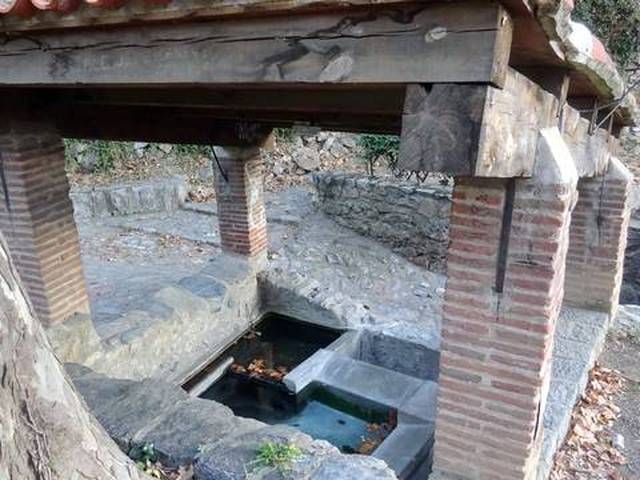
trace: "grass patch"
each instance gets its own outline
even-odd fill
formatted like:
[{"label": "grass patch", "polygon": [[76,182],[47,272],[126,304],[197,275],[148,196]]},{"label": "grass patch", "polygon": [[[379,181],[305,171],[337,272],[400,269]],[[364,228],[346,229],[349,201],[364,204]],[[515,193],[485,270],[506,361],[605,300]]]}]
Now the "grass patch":
[{"label": "grass patch", "polygon": [[289,443],[265,442],[258,447],[256,454],[256,459],[250,464],[256,468],[276,468],[279,470],[284,470],[294,461],[301,456],[302,452],[296,445]]}]

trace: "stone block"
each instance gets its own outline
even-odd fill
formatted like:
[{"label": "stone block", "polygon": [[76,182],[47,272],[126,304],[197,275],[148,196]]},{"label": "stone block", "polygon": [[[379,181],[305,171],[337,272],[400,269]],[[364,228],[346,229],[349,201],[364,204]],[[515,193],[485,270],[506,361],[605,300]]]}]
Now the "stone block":
[{"label": "stone block", "polygon": [[136,444],[152,443],[157,451],[162,457],[163,463],[172,466],[184,465],[192,461],[198,454],[202,447],[230,434],[238,434],[243,426],[246,428],[250,425],[257,429],[263,425],[258,422],[247,421],[247,426],[242,425],[245,422],[238,422],[230,409],[216,402],[193,398],[179,403],[160,415],[146,428],[140,430],[132,437],[132,442]]},{"label": "stone block", "polygon": [[104,186],[85,186],[73,188],[70,193],[76,218],[97,218],[147,213],[171,212],[183,205],[187,197],[187,186],[184,177],[177,176],[164,178],[156,178],[148,180],[120,183]]}]

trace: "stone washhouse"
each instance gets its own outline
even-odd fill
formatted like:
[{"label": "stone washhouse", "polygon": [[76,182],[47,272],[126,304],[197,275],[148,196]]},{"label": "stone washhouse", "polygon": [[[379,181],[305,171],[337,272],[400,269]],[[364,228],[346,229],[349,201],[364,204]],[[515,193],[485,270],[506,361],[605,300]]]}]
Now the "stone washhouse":
[{"label": "stone washhouse", "polygon": [[267,224],[263,198],[261,150],[273,128],[302,124],[343,131],[401,134],[400,166],[407,171],[440,172],[455,176],[444,301],[433,469],[441,478],[514,480],[536,478],[543,431],[542,414],[548,394],[554,329],[562,303],[613,315],[617,306],[630,212],[631,174],[616,157],[622,127],[633,124],[635,104],[600,41],[570,19],[573,0],[430,1],[340,0],[0,0],[0,181],[0,224],[31,302],[44,325],[54,326],[90,309],[65,171],[63,138],[73,138],[215,145],[219,166],[216,184],[222,250],[245,257],[259,270],[267,263]]}]

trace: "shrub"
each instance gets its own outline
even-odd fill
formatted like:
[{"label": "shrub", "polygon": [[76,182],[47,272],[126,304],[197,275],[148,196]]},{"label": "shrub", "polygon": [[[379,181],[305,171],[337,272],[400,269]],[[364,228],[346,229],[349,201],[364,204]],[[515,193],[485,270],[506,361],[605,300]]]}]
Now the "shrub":
[{"label": "shrub", "polygon": [[400,145],[400,137],[393,135],[362,134],[358,139],[358,143],[362,150],[364,158],[367,163],[368,173],[373,176],[375,172],[375,167],[380,161],[384,161],[390,170],[395,170],[397,165]]},{"label": "shrub", "polygon": [[584,23],[601,39],[621,68],[628,69],[638,65],[640,54],[640,0],[578,0],[573,14],[573,18]]}]

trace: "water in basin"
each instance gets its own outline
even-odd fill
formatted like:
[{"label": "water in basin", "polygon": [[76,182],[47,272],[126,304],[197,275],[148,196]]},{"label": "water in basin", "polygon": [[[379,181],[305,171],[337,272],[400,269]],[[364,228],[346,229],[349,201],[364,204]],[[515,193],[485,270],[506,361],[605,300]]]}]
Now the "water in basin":
[{"label": "water in basin", "polygon": [[283,424],[295,427],[314,438],[328,441],[346,453],[360,452],[369,454],[392,429],[394,412],[385,407],[372,404],[361,399],[354,399],[321,385],[313,385],[298,395],[290,393],[283,385],[249,378],[229,372],[203,393],[200,397],[217,401],[230,407],[236,415],[256,419],[269,424]]},{"label": "water in basin", "polygon": [[370,453],[394,426],[394,412],[390,409],[328,388],[322,385],[312,385],[297,395],[291,393],[281,381],[286,374],[318,350],[327,346],[339,337],[342,332],[305,323],[277,315],[269,315],[228,349],[198,375],[184,385],[186,389],[211,372],[220,372],[219,378],[198,396],[217,401],[231,408],[236,415],[256,419],[268,424],[283,424],[293,426],[317,439],[326,440],[346,452]]}]

